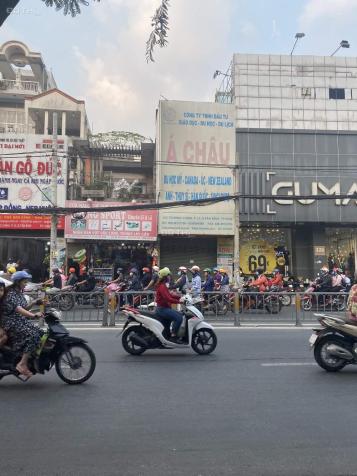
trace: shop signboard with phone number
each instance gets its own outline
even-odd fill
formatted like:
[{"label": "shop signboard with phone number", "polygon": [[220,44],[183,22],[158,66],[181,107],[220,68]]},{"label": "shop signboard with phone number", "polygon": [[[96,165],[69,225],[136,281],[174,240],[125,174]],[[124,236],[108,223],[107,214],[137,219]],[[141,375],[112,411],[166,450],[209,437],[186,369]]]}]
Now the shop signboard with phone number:
[{"label": "shop signboard with phone number", "polygon": [[[65,223],[65,237],[72,239],[107,240],[133,240],[156,241],[157,235],[157,210],[135,210],[123,211],[117,210],[109,212],[100,211],[100,207],[118,207],[126,205],[129,203],[111,202],[96,202],[74,201],[67,201],[66,206],[72,208],[77,208],[78,213],[66,216]],[[88,208],[88,206],[93,207],[93,211],[86,213],[80,213],[80,208]]]},{"label": "shop signboard with phone number", "polygon": [[242,244],[240,251],[240,265],[242,268],[244,274],[253,274],[258,269],[263,269],[265,273],[270,273],[276,268],[276,253],[274,249],[274,245],[264,240],[252,240]]}]

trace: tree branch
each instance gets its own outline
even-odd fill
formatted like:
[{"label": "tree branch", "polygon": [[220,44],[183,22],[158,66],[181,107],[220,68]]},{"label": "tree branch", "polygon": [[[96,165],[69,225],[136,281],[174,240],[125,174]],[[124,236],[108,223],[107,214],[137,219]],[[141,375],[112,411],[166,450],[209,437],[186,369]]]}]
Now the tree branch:
[{"label": "tree branch", "polygon": [[169,0],[162,0],[161,5],[157,9],[152,19],[151,25],[153,29],[146,44],[146,58],[147,62],[154,62],[153,52],[156,45],[159,45],[160,48],[165,47],[168,43],[167,37],[169,28],[169,17],[168,12],[169,4]]}]

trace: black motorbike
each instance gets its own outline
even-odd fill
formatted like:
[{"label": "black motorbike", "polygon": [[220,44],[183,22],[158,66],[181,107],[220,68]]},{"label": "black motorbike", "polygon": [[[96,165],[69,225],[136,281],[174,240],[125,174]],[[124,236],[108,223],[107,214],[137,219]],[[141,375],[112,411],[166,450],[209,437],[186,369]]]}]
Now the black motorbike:
[{"label": "black motorbike", "polygon": [[[81,384],[88,380],[94,372],[96,365],[96,361],[95,354],[83,339],[70,336],[68,331],[60,322],[61,312],[52,308],[45,311],[44,321],[47,323],[47,329],[41,340],[40,346],[31,356],[28,363],[28,367],[33,374],[43,374],[55,366],[58,377],[68,384]],[[23,381],[28,380],[16,371],[16,366],[22,355],[14,351],[5,344],[0,349],[0,380],[7,376],[13,376]]]}]

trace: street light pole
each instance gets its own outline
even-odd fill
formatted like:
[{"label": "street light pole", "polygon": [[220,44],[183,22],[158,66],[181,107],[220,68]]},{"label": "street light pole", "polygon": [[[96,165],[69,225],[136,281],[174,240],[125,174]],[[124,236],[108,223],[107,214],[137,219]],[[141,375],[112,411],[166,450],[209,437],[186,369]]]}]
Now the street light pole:
[{"label": "street light pole", "polygon": [[[52,170],[51,195],[51,199],[53,207],[57,207],[57,186],[58,166],[57,143],[57,138],[58,116],[57,112],[53,112],[53,125],[52,148]],[[50,246],[50,272],[57,264],[57,228],[58,218],[56,213],[51,213],[51,223]]]},{"label": "street light pole", "polygon": [[292,56],[295,49],[297,43],[299,39],[303,38],[305,35],[305,33],[299,32],[301,33],[296,33],[295,36],[295,41],[292,49],[290,55]]},{"label": "street light pole", "polygon": [[350,48],[350,45],[348,41],[346,40],[342,40],[337,48],[330,56],[333,56],[338,52],[340,48]]}]

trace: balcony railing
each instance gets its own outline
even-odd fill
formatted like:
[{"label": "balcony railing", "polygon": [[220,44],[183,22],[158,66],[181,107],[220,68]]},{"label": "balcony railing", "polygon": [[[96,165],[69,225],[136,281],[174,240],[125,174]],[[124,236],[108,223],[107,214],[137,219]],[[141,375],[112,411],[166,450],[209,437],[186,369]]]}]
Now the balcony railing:
[{"label": "balcony railing", "polygon": [[4,91],[9,92],[13,92],[23,94],[37,94],[41,92],[40,83],[33,81],[21,81],[4,79],[0,79],[0,93]]},{"label": "balcony railing", "polygon": [[8,123],[0,122],[0,133],[26,133],[26,125],[21,123]]}]

